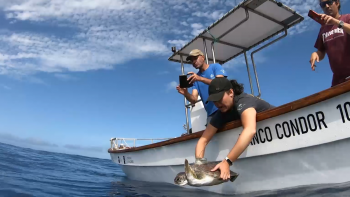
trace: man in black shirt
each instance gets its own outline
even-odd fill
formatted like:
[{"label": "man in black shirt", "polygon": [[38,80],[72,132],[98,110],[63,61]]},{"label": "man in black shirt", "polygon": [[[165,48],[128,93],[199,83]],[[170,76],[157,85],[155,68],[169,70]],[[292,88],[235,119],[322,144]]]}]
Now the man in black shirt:
[{"label": "man in black shirt", "polygon": [[248,146],[256,132],[256,114],[269,109],[273,108],[275,107],[263,100],[254,96],[243,92],[243,85],[238,84],[236,80],[231,80],[221,77],[213,79],[209,86],[209,96],[207,102],[212,101],[218,109],[217,113],[213,116],[211,120],[197,144],[195,154],[196,158],[196,162],[204,157],[205,148],[218,129],[222,128],[227,123],[236,120],[241,120],[242,124],[243,130],[236,143],[225,159],[211,170],[213,171],[220,169],[221,173],[221,177],[225,180],[229,178],[230,176],[229,166],[237,159]]}]

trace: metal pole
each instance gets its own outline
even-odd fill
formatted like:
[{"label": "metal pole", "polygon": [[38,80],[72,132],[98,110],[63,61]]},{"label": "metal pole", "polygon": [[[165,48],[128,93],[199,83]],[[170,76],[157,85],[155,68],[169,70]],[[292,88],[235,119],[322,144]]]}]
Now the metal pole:
[{"label": "metal pole", "polygon": [[[188,109],[186,105],[187,105],[187,100],[185,96],[184,97],[185,110],[186,118],[187,134],[189,134],[189,128],[188,113]],[[183,59],[182,55],[180,55],[181,65],[181,70],[183,75],[185,74],[184,71],[184,66]],[[153,144],[153,141],[152,142]]]},{"label": "metal pole", "polygon": [[[204,50],[205,51],[206,63],[209,64],[208,56],[207,51],[206,41],[205,38],[203,38]],[[214,59],[213,61],[215,61]]]},{"label": "metal pole", "polygon": [[251,77],[250,73],[249,68],[247,57],[246,50],[244,53],[246,64],[248,74],[250,85],[252,95],[254,95],[254,90],[253,89]]},{"label": "metal pole", "polygon": [[136,147],[136,139],[134,139],[134,147]]},{"label": "metal pole", "polygon": [[259,94],[257,97],[260,97],[261,95],[260,86],[258,80],[257,71],[256,73],[256,68],[253,56],[255,53],[266,47],[283,38],[287,36],[287,30],[285,27],[284,30],[285,34],[265,45],[259,48],[251,53],[251,57],[254,70],[256,80],[258,88]]},{"label": "metal pole", "polygon": [[[187,108],[191,106],[195,106],[191,103],[190,103],[186,105]],[[203,100],[201,99],[200,99],[195,102],[197,103],[201,101]]]},{"label": "metal pole", "polygon": [[214,41],[211,42],[211,47],[213,59],[213,63],[216,63],[216,61],[215,58],[216,60],[215,56],[214,43]]}]

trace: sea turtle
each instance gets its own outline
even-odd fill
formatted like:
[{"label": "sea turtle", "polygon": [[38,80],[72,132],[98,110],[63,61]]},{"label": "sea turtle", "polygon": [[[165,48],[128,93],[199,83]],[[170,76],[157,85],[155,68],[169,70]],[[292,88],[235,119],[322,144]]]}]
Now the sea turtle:
[{"label": "sea turtle", "polygon": [[189,160],[185,159],[185,172],[181,172],[177,174],[174,180],[174,183],[181,186],[188,185],[196,187],[207,186],[211,186],[216,185],[229,181],[233,182],[238,176],[238,174],[230,170],[230,179],[229,179],[225,181],[219,177],[221,173],[219,169],[215,171],[211,171],[219,162],[207,162],[203,161],[197,162],[197,161],[193,164],[189,165],[188,161]]}]

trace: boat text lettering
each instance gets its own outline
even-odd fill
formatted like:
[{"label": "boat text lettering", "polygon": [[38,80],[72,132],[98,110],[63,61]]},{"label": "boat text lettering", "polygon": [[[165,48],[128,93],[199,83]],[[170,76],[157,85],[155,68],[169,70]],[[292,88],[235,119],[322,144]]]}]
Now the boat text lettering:
[{"label": "boat text lettering", "polygon": [[343,124],[344,123],[346,122],[345,118],[346,116],[347,121],[350,121],[350,102],[345,102],[343,105],[339,104],[336,108],[339,110],[342,120]]},{"label": "boat text lettering", "polygon": [[133,161],[131,157],[127,157],[126,162],[127,163],[133,163]]},{"label": "boat text lettering", "polygon": [[[321,111],[319,111],[314,114],[309,114],[305,117],[303,116],[296,118],[293,120],[284,121],[276,124],[273,128],[268,127],[258,129],[250,144],[254,145],[267,142],[271,142],[273,139],[272,129],[273,129],[278,139],[289,138],[293,136],[306,134],[309,132],[314,132],[319,129],[320,131],[324,128],[328,128],[325,119],[325,114]],[[350,108],[350,102],[349,105]],[[350,117],[349,120],[350,122]]]}]

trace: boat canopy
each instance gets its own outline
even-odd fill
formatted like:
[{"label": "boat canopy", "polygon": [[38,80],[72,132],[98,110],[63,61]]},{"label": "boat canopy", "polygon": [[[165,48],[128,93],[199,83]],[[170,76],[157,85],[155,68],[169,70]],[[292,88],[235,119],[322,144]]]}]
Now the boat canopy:
[{"label": "boat canopy", "polygon": [[[208,57],[209,63],[217,62],[218,63],[223,64],[240,55],[270,38],[286,30],[302,21],[304,18],[293,10],[279,2],[272,0],[245,0],[231,10],[188,43],[179,50],[174,52],[168,60],[176,62],[181,62],[181,55],[185,64],[190,62],[184,61],[192,49],[201,49]],[[213,43],[215,47],[215,53],[205,53],[207,50],[206,48],[212,45]]]}]

